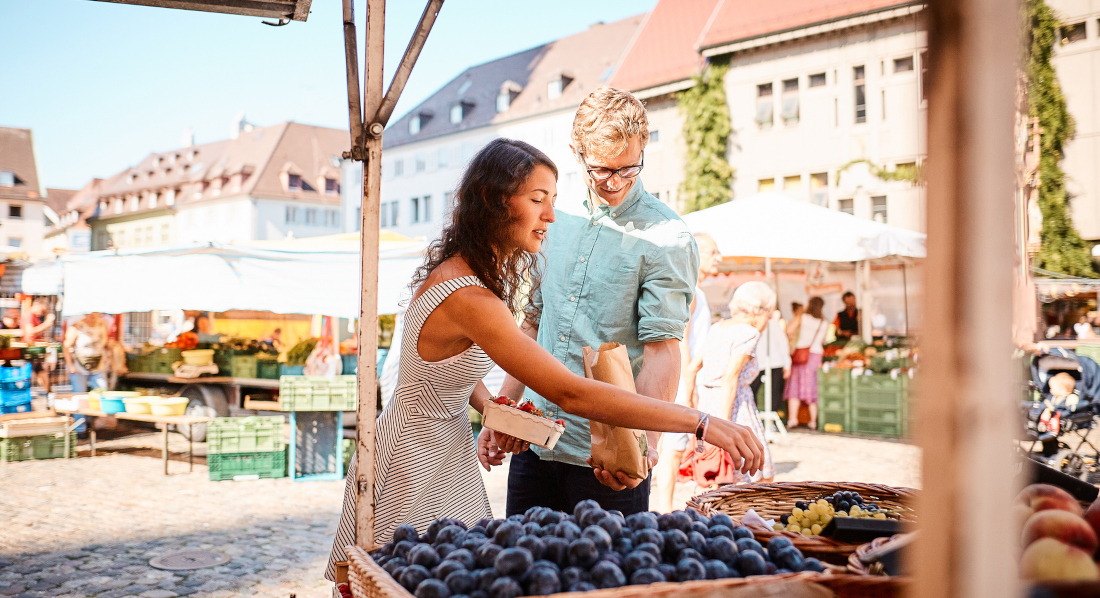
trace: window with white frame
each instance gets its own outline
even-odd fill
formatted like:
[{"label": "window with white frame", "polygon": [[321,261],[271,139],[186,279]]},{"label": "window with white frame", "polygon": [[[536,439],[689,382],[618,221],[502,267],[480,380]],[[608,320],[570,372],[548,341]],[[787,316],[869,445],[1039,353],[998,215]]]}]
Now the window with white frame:
[{"label": "window with white frame", "polygon": [[756,122],[760,128],[764,128],[771,127],[773,123],[773,116],[774,108],[772,83],[757,85]]},{"label": "window with white frame", "polygon": [[399,222],[399,209],[400,201],[395,200],[390,203],[390,226],[398,226]]},{"label": "window with white frame", "polygon": [[290,174],[288,177],[288,191],[294,192],[301,191],[302,187],[302,183],[300,175],[294,174]]},{"label": "window with white frame", "polygon": [[339,193],[339,187],[337,179],[328,178],[324,178],[325,188],[325,194],[333,195]]},{"label": "window with white frame", "polygon": [[783,80],[782,112],[781,116],[787,125],[794,124],[799,121],[799,81],[797,78]]},{"label": "window with white frame", "polygon": [[809,75],[809,87],[813,88],[825,86],[827,84],[826,73],[822,72]]},{"label": "window with white frame", "polygon": [[812,173],[810,176],[810,196],[811,202],[817,205],[827,207],[828,205],[828,174],[824,172],[820,173]]},{"label": "window with white frame", "polygon": [[8,209],[8,218],[13,219],[23,219],[23,208],[21,205],[13,204],[9,204]]},{"label": "window with white frame", "polygon": [[396,159],[394,162],[394,176],[397,177],[403,176],[404,170],[404,163],[403,159]]},{"label": "window with white frame", "polygon": [[410,223],[420,223],[420,201],[418,197],[414,197],[409,200],[410,210],[409,209],[410,218]]},{"label": "window with white frame", "polygon": [[449,148],[440,148],[437,152],[437,164],[440,169],[445,168],[449,166],[450,152]]},{"label": "window with white frame", "polygon": [[432,206],[432,197],[429,195],[425,195],[421,200],[421,209],[422,215],[421,220],[424,222],[431,222]]},{"label": "window with white frame", "polygon": [[305,211],[305,224],[310,225],[316,225],[318,221],[317,220],[317,209],[313,208],[307,208]]},{"label": "window with white frame", "polygon": [[289,206],[285,206],[285,223],[295,223],[297,220],[297,207]]},{"label": "window with white frame", "polygon": [[857,66],[853,68],[854,94],[855,122],[860,123],[866,122],[866,89],[865,66]]},{"label": "window with white frame", "polygon": [[914,57],[912,55],[893,59],[893,67],[894,73],[906,72],[910,72],[914,70]]},{"label": "window with white frame", "polygon": [[13,172],[5,170],[0,170],[0,187],[14,187],[15,183],[15,177]]},{"label": "window with white frame", "polygon": [[1061,44],[1065,45],[1068,44],[1084,40],[1087,38],[1086,25],[1085,21],[1066,25],[1061,27]]},{"label": "window with white frame", "polygon": [[872,219],[883,224],[887,223],[887,198],[884,196],[872,197]]},{"label": "window with white frame", "polygon": [[427,159],[425,155],[421,154],[415,156],[415,172],[418,173],[425,172],[427,164]]},{"label": "window with white frame", "polygon": [[838,211],[851,215],[854,215],[854,200],[849,198],[850,199],[840,199],[838,202]]}]

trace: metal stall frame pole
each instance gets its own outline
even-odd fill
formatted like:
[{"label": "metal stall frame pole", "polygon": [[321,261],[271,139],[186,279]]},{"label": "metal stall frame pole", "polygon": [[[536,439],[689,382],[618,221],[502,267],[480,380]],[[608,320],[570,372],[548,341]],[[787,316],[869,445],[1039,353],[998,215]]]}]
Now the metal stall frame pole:
[{"label": "metal stall frame pole", "polygon": [[377,402],[377,306],[379,222],[382,134],[442,6],[444,0],[429,0],[389,87],[383,96],[383,61],[386,0],[367,0],[367,10],[364,91],[360,110],[356,36],[352,0],[343,0],[343,21],[347,69],[351,148],[343,157],[363,161],[363,178],[361,208],[361,309],[358,324],[356,524],[356,545],[368,550],[374,548],[374,516],[375,454]]},{"label": "metal stall frame pole", "polygon": [[[778,415],[773,409],[772,396],[773,381],[772,376],[773,365],[771,361],[772,354],[771,349],[769,328],[772,320],[772,314],[768,314],[768,319],[764,330],[765,342],[765,347],[768,357],[768,363],[763,373],[763,379],[765,392],[764,403],[764,411],[759,414],[763,426],[765,440],[771,441],[771,425],[774,424],[776,430],[784,440],[787,430]],[[771,284],[773,272],[771,266],[771,257],[765,257],[765,279]],[[778,298],[778,283],[777,278],[773,286]]]},{"label": "metal stall frame pole", "polygon": [[916,407],[917,438],[922,449],[923,488],[916,500],[921,529],[910,557],[916,579],[913,596],[943,598],[1007,598],[1021,595],[1015,568],[1020,533],[1015,525],[987,525],[988,513],[1007,513],[1016,490],[1013,436],[1017,419],[1011,399],[1017,387],[1011,361],[1012,288],[1015,262],[1013,218],[1014,162],[1013,123],[1021,23],[1019,2],[999,0],[931,0],[927,10],[930,49],[928,117],[928,251],[921,341],[923,358]]}]

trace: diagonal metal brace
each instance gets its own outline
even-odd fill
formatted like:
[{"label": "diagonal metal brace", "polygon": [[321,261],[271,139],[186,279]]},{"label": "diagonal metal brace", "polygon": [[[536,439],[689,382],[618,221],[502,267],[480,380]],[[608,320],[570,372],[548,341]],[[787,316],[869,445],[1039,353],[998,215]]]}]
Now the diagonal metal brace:
[{"label": "diagonal metal brace", "polygon": [[377,111],[370,123],[369,134],[376,137],[380,137],[390,117],[424,45],[441,8],[445,0],[429,0],[416,29],[408,45],[393,79]]}]

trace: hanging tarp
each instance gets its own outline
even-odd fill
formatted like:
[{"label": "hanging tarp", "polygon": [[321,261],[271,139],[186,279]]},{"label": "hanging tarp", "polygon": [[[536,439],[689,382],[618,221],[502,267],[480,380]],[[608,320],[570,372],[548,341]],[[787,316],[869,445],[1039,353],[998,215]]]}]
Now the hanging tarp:
[{"label": "hanging tarp", "polygon": [[926,255],[924,234],[872,221],[798,200],[776,192],[765,192],[742,199],[738,199],[684,216],[684,220],[693,233],[706,233],[714,238],[723,256],[748,256],[836,262],[851,262],[877,259],[892,256],[922,258]]},{"label": "hanging tarp", "polygon": [[[316,242],[300,248],[286,245],[271,249],[253,246],[209,243],[145,252],[104,251],[64,256],[64,316],[98,311],[113,313],[184,309],[221,312],[235,309],[325,315],[353,318],[360,316],[360,261],[358,243],[349,241],[314,249]],[[411,241],[384,242],[379,250],[378,310],[380,314],[396,313],[404,290],[422,259],[425,242]]]}]

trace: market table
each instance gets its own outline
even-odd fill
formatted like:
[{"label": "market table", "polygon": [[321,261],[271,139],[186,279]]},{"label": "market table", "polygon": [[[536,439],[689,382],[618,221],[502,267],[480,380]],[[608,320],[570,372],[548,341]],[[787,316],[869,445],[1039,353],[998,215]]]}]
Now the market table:
[{"label": "market table", "polygon": [[166,374],[139,372],[129,372],[120,377],[130,380],[139,380],[165,382],[175,384],[190,384],[201,383],[231,385],[250,387],[275,389],[279,389],[279,379],[239,378],[224,376],[203,376],[196,378],[180,378],[170,374]]},{"label": "market table", "polygon": [[[80,415],[90,418],[113,416],[119,419],[155,423],[163,433],[163,442],[162,457],[166,476],[168,472],[168,429],[170,425],[185,425],[189,427],[197,423],[206,423],[213,419],[208,417],[184,415],[176,416],[164,416],[148,414],[139,414],[122,412],[113,414],[108,414],[101,411],[86,409],[73,410],[69,409],[54,409],[59,413],[67,416]],[[96,432],[90,421],[88,426],[91,456],[95,457],[95,446]],[[189,471],[193,471],[193,442],[189,433]],[[66,450],[66,459],[69,454]]]}]

